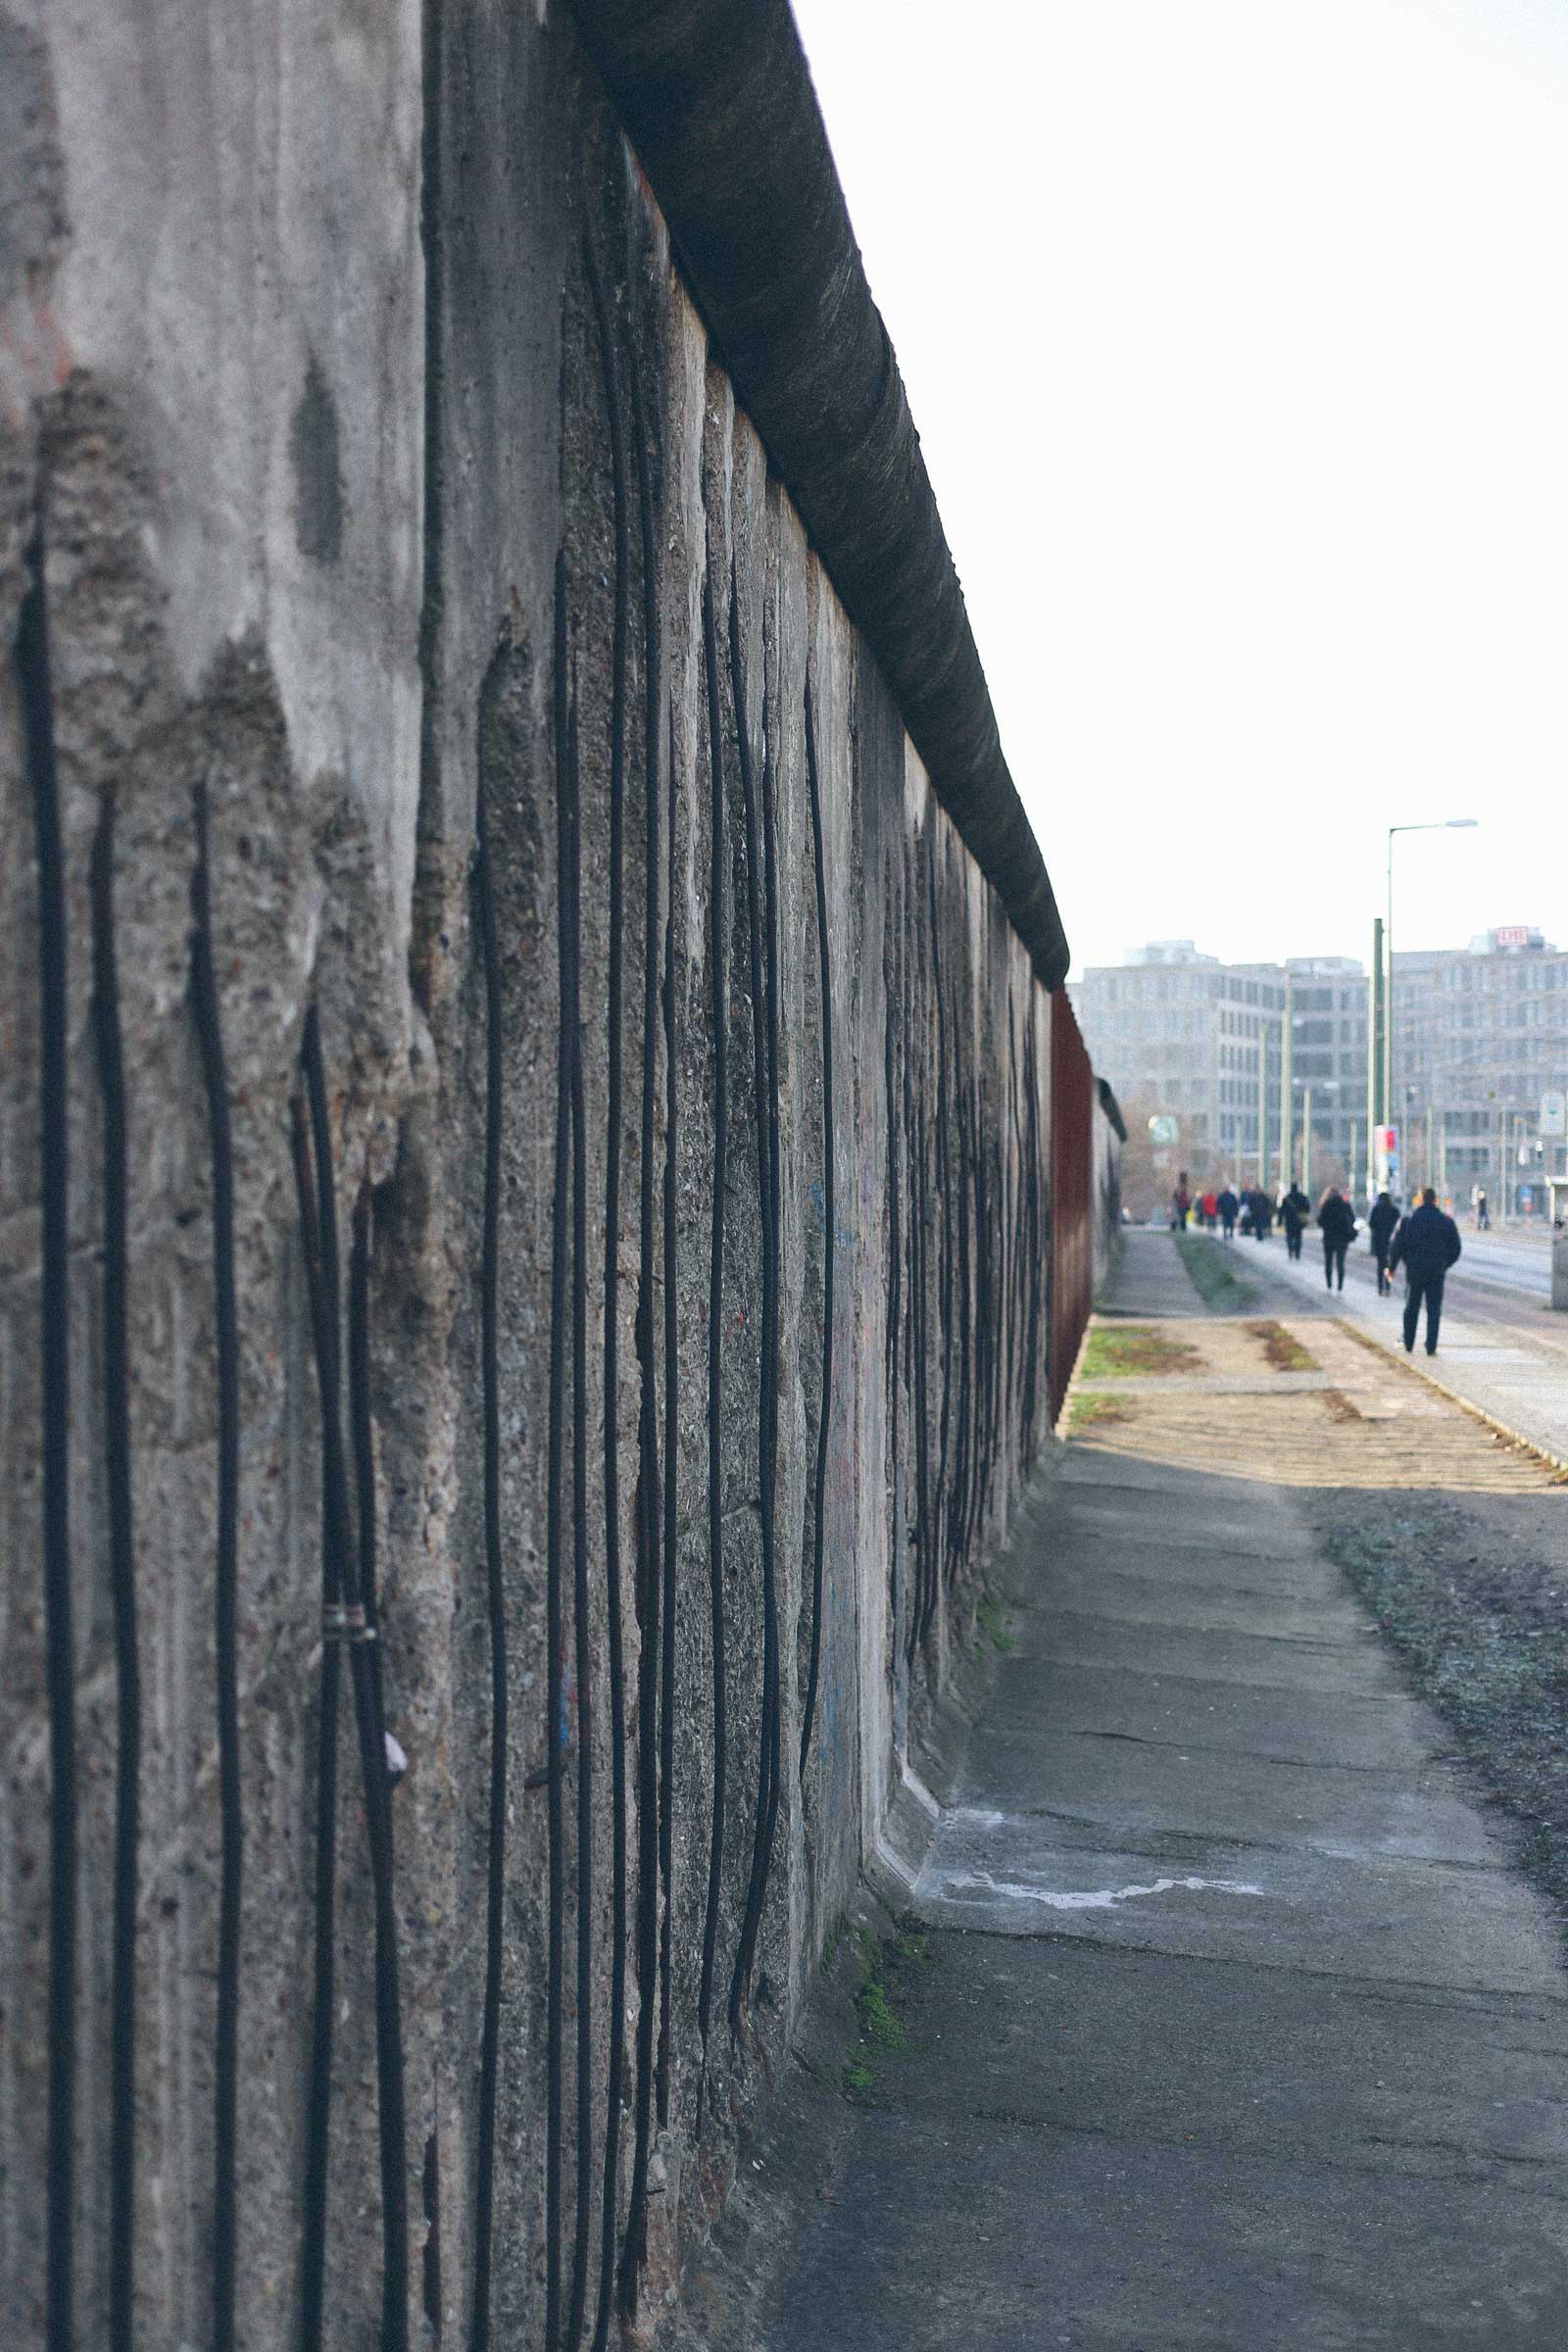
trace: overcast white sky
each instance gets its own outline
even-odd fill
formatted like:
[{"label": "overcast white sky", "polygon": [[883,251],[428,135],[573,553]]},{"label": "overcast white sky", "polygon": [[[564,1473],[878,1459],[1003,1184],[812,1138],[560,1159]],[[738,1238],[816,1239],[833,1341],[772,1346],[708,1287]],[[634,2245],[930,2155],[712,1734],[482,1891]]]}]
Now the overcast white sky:
[{"label": "overcast white sky", "polygon": [[1400,844],[1396,918],[1400,947],[1451,945],[1494,923],[1534,922],[1568,947],[1568,0],[795,0],[866,270],[898,352],[1016,780],[1041,839],[1080,969],[1152,937],[1188,936],[1227,958],[1367,951],[1390,823],[1474,814],[1482,827]]}]

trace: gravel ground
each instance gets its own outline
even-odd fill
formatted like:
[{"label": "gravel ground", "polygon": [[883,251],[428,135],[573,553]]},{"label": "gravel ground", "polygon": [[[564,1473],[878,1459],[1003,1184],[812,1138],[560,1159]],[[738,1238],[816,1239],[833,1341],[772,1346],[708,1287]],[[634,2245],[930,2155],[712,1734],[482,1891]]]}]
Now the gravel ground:
[{"label": "gravel ground", "polygon": [[1311,1512],[1327,1546],[1405,1664],[1415,1688],[1454,1733],[1453,1753],[1471,1767],[1482,1794],[1512,1825],[1520,1866],[1555,1906],[1568,1936],[1568,1491],[1559,1488],[1527,1494],[1455,1494],[1420,1489],[1400,1492],[1322,1493]]}]

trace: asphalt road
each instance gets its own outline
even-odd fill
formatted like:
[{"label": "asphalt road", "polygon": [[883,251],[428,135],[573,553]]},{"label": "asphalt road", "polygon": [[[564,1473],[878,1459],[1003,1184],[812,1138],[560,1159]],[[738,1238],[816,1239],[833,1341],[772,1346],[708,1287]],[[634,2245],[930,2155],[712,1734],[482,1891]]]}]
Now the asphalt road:
[{"label": "asphalt road", "polygon": [[[1514,1243],[1492,1235],[1477,1235],[1461,1223],[1462,1256],[1447,1278],[1446,1296],[1455,1307],[1463,1306],[1489,1321],[1539,1323],[1546,1334],[1568,1341],[1568,1316],[1554,1315],[1550,1307],[1550,1242]],[[1374,1265],[1367,1248],[1364,1227],[1350,1252],[1347,1279],[1356,1276],[1375,1294]],[[1303,1239],[1303,1261],[1321,1265],[1321,1245],[1314,1228]],[[1283,1239],[1277,1234],[1265,1250],[1283,1254]]]},{"label": "asphalt road", "polygon": [[1550,1246],[1547,1234],[1533,1235],[1516,1243],[1492,1234],[1476,1234],[1461,1224],[1463,1256],[1454,1277],[1456,1282],[1462,1273],[1473,1286],[1486,1286],[1550,1301]]}]

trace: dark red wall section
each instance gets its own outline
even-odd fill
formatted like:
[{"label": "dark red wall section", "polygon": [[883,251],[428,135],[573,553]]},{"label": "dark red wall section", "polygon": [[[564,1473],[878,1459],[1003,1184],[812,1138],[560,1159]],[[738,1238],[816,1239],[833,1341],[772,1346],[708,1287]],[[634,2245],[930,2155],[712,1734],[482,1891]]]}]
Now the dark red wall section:
[{"label": "dark red wall section", "polygon": [[1093,1288],[1093,1129],[1095,1082],[1088,1053],[1065,991],[1053,993],[1051,1040],[1052,1067],[1050,1332],[1049,1368],[1052,1422],[1059,1411],[1091,1307]]}]

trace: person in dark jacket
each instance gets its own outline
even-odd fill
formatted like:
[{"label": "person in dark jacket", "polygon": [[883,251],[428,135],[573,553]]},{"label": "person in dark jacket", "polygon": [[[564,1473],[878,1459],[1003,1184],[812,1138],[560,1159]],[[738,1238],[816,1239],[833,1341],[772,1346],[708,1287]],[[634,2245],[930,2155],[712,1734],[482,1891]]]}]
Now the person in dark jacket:
[{"label": "person in dark jacket", "polygon": [[1389,1256],[1394,1234],[1399,1222],[1399,1213],[1386,1189],[1380,1192],[1369,1213],[1368,1224],[1370,1240],[1369,1245],[1376,1261],[1378,1295],[1382,1296],[1393,1291],[1389,1268]]},{"label": "person in dark jacket", "polygon": [[1336,1187],[1330,1187],[1325,1194],[1317,1214],[1317,1222],[1323,1237],[1326,1287],[1337,1288],[1343,1292],[1347,1251],[1356,1230],[1356,1220],[1348,1202]]},{"label": "person in dark jacket", "polygon": [[1228,1183],[1217,1197],[1216,1205],[1221,1227],[1223,1242],[1232,1243],[1240,1205],[1238,1197]]},{"label": "person in dark jacket", "polygon": [[1438,1207],[1436,1191],[1430,1186],[1423,1190],[1420,1204],[1401,1221],[1395,1235],[1390,1256],[1391,1271],[1402,1262],[1406,1272],[1406,1298],[1403,1316],[1403,1337],[1406,1352],[1412,1351],[1423,1298],[1427,1311],[1426,1351],[1432,1356],[1437,1350],[1446,1273],[1461,1254],[1462,1244],[1456,1222]]},{"label": "person in dark jacket", "polygon": [[1267,1193],[1260,1189],[1254,1189],[1247,1196],[1251,1213],[1251,1231],[1253,1240],[1261,1242],[1271,1237],[1273,1214],[1273,1204]]},{"label": "person in dark jacket", "polygon": [[1309,1199],[1294,1181],[1282,1199],[1279,1211],[1290,1258],[1299,1259],[1301,1252],[1301,1237],[1305,1221],[1310,1211]]}]

